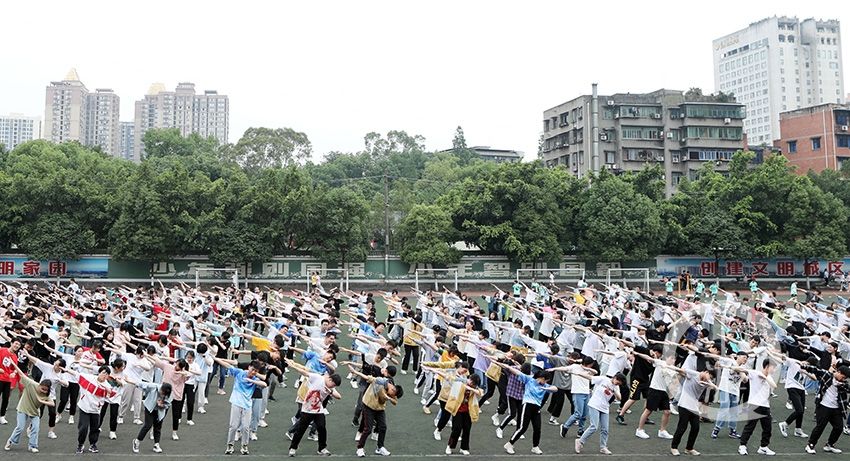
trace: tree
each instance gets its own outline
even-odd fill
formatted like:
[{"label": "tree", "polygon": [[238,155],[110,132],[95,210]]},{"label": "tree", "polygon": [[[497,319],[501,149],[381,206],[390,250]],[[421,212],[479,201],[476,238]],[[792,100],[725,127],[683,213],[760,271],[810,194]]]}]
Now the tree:
[{"label": "tree", "polygon": [[847,222],[848,216],[847,209],[831,194],[823,192],[807,177],[797,177],[794,182],[787,203],[792,204],[789,211],[789,217],[783,227],[783,240],[786,244],[785,253],[806,260],[816,258],[837,259],[844,256],[847,250],[847,245],[841,226]]},{"label": "tree", "polygon": [[245,169],[253,172],[272,167],[286,167],[301,164],[309,158],[312,152],[312,146],[306,134],[289,128],[272,129],[259,127],[261,128],[249,128],[230,151],[232,158]]},{"label": "tree", "polygon": [[19,236],[19,248],[31,258],[43,260],[58,259],[62,260],[77,259],[81,254],[90,253],[95,247],[95,233],[82,222],[72,215],[65,213],[47,213],[38,217],[36,221],[25,223],[20,230]]},{"label": "tree", "polygon": [[344,264],[351,261],[364,261],[367,254],[369,233],[367,223],[368,203],[356,192],[348,188],[341,187],[328,190],[320,190],[316,195],[316,204],[313,210],[309,238],[312,244],[310,248],[312,255],[324,261],[334,261]]},{"label": "tree", "polygon": [[464,165],[478,159],[477,153],[472,149],[468,148],[465,138],[464,132],[461,126],[458,126],[452,141],[452,152],[460,161]]},{"label": "tree", "polygon": [[168,156],[189,157],[200,154],[211,154],[217,152],[219,147],[218,142],[214,137],[203,138],[198,133],[193,133],[186,137],[182,136],[178,128],[169,128],[167,129],[155,129],[147,130],[144,134],[143,139],[145,158],[167,157]]},{"label": "tree", "polygon": [[414,206],[397,227],[395,233],[395,248],[399,253],[403,261],[411,264],[420,263],[432,264],[441,266],[459,261],[462,253],[451,245],[455,240],[456,231],[453,227],[450,213],[443,208],[435,205],[426,205],[422,204]]},{"label": "tree", "polygon": [[579,251],[582,256],[593,258],[597,257],[604,261],[616,261],[645,260],[655,255],[660,247],[662,232],[660,211],[648,197],[635,191],[634,186],[616,176],[609,175],[604,172],[593,184],[579,210],[576,218],[582,226],[578,244]]}]

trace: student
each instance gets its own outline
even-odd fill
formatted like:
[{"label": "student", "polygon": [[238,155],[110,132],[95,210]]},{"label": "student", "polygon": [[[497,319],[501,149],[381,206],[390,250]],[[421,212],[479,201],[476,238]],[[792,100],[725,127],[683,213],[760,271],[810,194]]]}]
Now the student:
[{"label": "student", "polygon": [[257,378],[257,372],[260,367],[259,361],[252,361],[247,370],[243,370],[232,365],[226,361],[216,357],[214,359],[221,369],[223,374],[234,377],[234,383],[230,398],[231,408],[225,454],[229,455],[234,453],[234,443],[238,430],[241,435],[241,446],[240,453],[248,456],[249,433],[252,410],[252,396],[256,386],[265,387],[266,385],[261,379]]},{"label": "student", "polygon": [[757,453],[773,457],[776,453],[769,448],[772,426],[772,418],[770,410],[770,398],[772,390],[776,388],[776,384],[772,376],[775,367],[768,357],[762,362],[760,371],[743,369],[739,367],[732,367],[737,371],[747,371],[749,379],[750,387],[748,402],[749,409],[753,412],[755,417],[747,422],[740,439],[740,443],[738,451],[740,455],[748,455],[747,444],[755,429],[756,425],[760,423],[762,431],[760,446]]},{"label": "student", "polygon": [[[686,445],[686,453],[696,456],[701,455],[695,448],[695,444],[700,428],[700,408],[699,396],[708,388],[716,388],[712,381],[715,376],[714,370],[705,370],[700,372],[690,369],[672,368],[684,377],[678,404],[679,421],[671,443],[671,453],[674,457],[680,455],[678,447],[685,432],[690,428]],[[660,371],[656,368],[656,373]]]},{"label": "student", "polygon": [[585,422],[587,415],[587,403],[590,397],[590,380],[587,376],[595,375],[596,371],[593,368],[593,359],[589,357],[583,357],[575,351],[572,356],[573,360],[581,360],[581,364],[577,363],[563,367],[565,372],[572,374],[571,383],[571,388],[574,410],[573,414],[561,425],[559,433],[562,438],[566,437],[570,428],[578,421],[578,435],[583,434]]},{"label": "student", "polygon": [[739,407],[739,399],[741,383],[748,380],[748,374],[743,372],[732,370],[730,367],[736,366],[741,367],[745,365],[748,359],[747,353],[743,351],[738,351],[735,355],[735,359],[723,357],[719,358],[716,366],[722,369],[718,393],[720,406],[717,416],[716,422],[711,434],[711,439],[716,439],[720,431],[725,426],[729,426],[729,438],[738,438],[741,436],[737,432],[737,415]]},{"label": "student", "polygon": [[325,412],[323,402],[330,396],[336,399],[342,399],[336,388],[341,384],[341,377],[337,374],[326,375],[310,372],[299,364],[288,362],[291,367],[306,379],[306,392],[301,410],[301,415],[294,429],[289,450],[289,457],[295,456],[301,439],[311,424],[315,424],[318,434],[318,447],[317,454],[326,456],[331,454],[327,447],[327,436]]},{"label": "student", "polygon": [[662,415],[659,429],[657,433],[659,439],[672,439],[673,437],[667,430],[670,417],[670,397],[668,393],[668,379],[676,375],[669,366],[674,358],[668,356],[667,361],[656,358],[662,355],[663,347],[659,344],[654,344],[650,350],[651,356],[634,351],[635,358],[651,365],[654,369],[651,373],[649,387],[646,397],[645,407],[639,419],[635,433],[636,437],[643,439],[650,439],[644,428],[651,414],[657,411],[661,411]]},{"label": "student", "polygon": [[20,382],[24,387],[17,405],[17,424],[4,447],[6,451],[10,450],[12,445],[17,445],[20,441],[21,434],[28,428],[28,451],[32,453],[39,453],[38,440],[40,425],[40,414],[42,406],[54,407],[55,401],[49,397],[53,383],[47,378],[38,383],[27,376],[13,363],[11,363],[20,378]]},{"label": "student", "polygon": [[387,428],[385,411],[387,402],[396,405],[403,392],[402,388],[394,384],[387,378],[383,377],[379,378],[361,373],[349,365],[351,373],[367,381],[369,384],[362,396],[363,409],[359,427],[356,454],[359,458],[365,456],[364,448],[367,439],[374,428],[377,435],[377,446],[374,453],[383,456],[389,456],[390,452],[384,446]]},{"label": "student", "polygon": [[[16,386],[21,377],[16,370],[18,361],[18,353],[21,349],[23,343],[18,339],[13,339],[8,348],[0,348],[0,425],[8,424],[6,417],[9,400],[12,388]],[[12,364],[16,366],[9,366]]]},{"label": "student", "polygon": [[109,382],[111,368],[107,365],[103,365],[98,368],[97,375],[79,372],[71,372],[76,375],[76,380],[80,387],[80,399],[78,405],[79,412],[77,448],[76,453],[81,455],[84,451],[84,443],[88,437],[90,453],[100,453],[97,444],[99,436],[100,411],[106,399],[116,394]]},{"label": "student", "polygon": [[598,430],[600,431],[600,453],[607,455],[613,454],[607,447],[609,428],[609,408],[612,395],[616,401],[620,399],[619,390],[620,385],[625,382],[626,378],[622,373],[619,373],[612,378],[604,377],[591,377],[591,384],[594,386],[592,395],[588,403],[588,409],[590,421],[590,425],[580,438],[576,439],[575,444],[575,453],[581,453],[583,447],[592,435]]},{"label": "student", "polygon": [[793,408],[792,412],[784,421],[780,421],[778,425],[781,433],[783,437],[788,437],[788,427],[790,423],[795,423],[794,436],[804,438],[809,437],[802,431],[802,425],[805,408],[805,401],[806,397],[805,386],[805,378],[809,378],[816,381],[817,377],[806,370],[810,367],[816,367],[818,361],[815,357],[810,357],[805,364],[797,360],[788,357],[784,360],[787,365],[785,380],[785,388]]},{"label": "student", "polygon": [[460,440],[460,451],[462,455],[470,455],[470,441],[472,424],[478,420],[480,411],[478,405],[478,398],[483,394],[483,390],[479,388],[480,378],[478,375],[471,375],[467,381],[466,385],[459,390],[458,395],[447,404],[447,408],[454,409],[452,420],[452,429],[445,452],[446,455],[451,455]]},{"label": "student", "polygon": [[514,445],[531,425],[533,429],[531,453],[540,455],[542,451],[539,446],[541,433],[541,409],[543,399],[547,392],[557,392],[557,388],[546,384],[546,373],[542,370],[536,371],[533,376],[522,373],[519,369],[496,362],[501,367],[516,376],[518,380],[525,385],[522,400],[522,408],[520,414],[520,420],[516,430],[504,447],[505,451],[509,454],[515,454]]},{"label": "student", "polygon": [[168,382],[157,384],[158,383],[134,382],[133,385],[140,389],[143,395],[142,402],[144,409],[144,423],[139,432],[136,438],[133,439],[132,448],[133,453],[139,453],[140,444],[151,429],[153,429],[153,436],[154,444],[152,450],[156,453],[163,453],[160,445],[162,424],[171,405],[172,399],[172,385]]},{"label": "student", "polygon": [[848,407],[848,395],[850,391],[847,380],[850,375],[850,367],[841,364],[834,373],[813,367],[808,369],[818,377],[819,387],[815,401],[816,405],[815,415],[816,425],[809,438],[805,451],[810,454],[816,454],[815,447],[827,424],[832,426],[827,442],[822,449],[826,452],[841,453],[842,451],[835,446],[841,435],[846,412]]}]

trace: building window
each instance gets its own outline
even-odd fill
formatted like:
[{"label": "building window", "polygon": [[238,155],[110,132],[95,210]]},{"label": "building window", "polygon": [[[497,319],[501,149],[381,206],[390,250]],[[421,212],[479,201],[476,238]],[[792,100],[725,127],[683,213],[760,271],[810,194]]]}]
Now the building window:
[{"label": "building window", "polygon": [[790,153],[796,153],[797,151],[797,141],[788,141],[787,145],[789,154]]},{"label": "building window", "polygon": [[836,143],[837,147],[846,148],[850,148],[850,135],[837,135],[836,138]]},{"label": "building window", "polygon": [[608,164],[612,164],[616,163],[615,158],[615,152],[613,151],[605,151],[605,163]]},{"label": "building window", "polygon": [[816,138],[811,138],[812,146],[812,150],[819,150],[821,147],[821,138],[819,137],[814,137]]}]

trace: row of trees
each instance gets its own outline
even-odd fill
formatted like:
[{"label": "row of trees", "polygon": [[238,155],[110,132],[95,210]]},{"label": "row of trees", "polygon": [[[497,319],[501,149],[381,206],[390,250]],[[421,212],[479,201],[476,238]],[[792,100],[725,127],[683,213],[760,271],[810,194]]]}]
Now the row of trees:
[{"label": "row of trees", "polygon": [[249,129],[238,143],[224,146],[197,136],[182,137],[176,130],[151,130],[144,135],[146,159],[138,164],[110,157],[75,143],[30,142],[0,156],[0,251],[22,251],[37,259],[71,259],[83,253],[108,252],[118,259],[153,261],[186,254],[207,254],[216,263],[260,261],[275,255],[308,254],[337,263],[364,259],[371,247],[380,251],[387,231],[390,235],[390,249],[408,262],[443,264],[457,261],[461,253],[451,245],[459,240],[477,246],[484,253],[505,255],[516,261],[558,261],[566,254],[595,259],[624,261],[646,259],[658,254],[712,254],[722,250],[724,257],[786,256],[834,258],[845,255],[850,237],[848,222],[850,202],[850,171],[796,176],[781,156],[768,157],[763,164],[752,165],[752,153],[742,152],[733,157],[727,176],[719,174],[707,163],[696,181],[684,181],[673,198],[665,198],[663,172],[656,164],[635,174],[613,175],[604,172],[590,179],[576,179],[566,169],[542,167],[538,162],[498,165],[479,160],[466,145],[461,128],[456,132],[451,152],[426,152],[423,138],[400,131],[366,135],[363,149],[354,153],[329,152],[318,165],[309,161],[312,149],[307,135],[289,129]]}]

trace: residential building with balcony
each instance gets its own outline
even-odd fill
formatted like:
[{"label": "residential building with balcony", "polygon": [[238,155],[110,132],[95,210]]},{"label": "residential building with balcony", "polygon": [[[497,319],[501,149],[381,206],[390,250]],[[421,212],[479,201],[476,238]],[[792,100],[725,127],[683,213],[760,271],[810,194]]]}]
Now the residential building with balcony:
[{"label": "residential building with balcony", "polygon": [[40,118],[13,113],[9,115],[0,115],[0,142],[6,150],[12,150],[18,145],[39,138],[41,133],[41,122]]},{"label": "residential building with balcony", "polygon": [[696,179],[704,162],[714,162],[718,170],[725,171],[734,153],[744,148],[743,121],[746,115],[743,104],[729,102],[729,98],[662,89],[646,94],[619,93],[611,95],[584,95],[544,111],[543,130],[543,160],[548,167],[562,165],[578,177],[583,177],[598,169],[604,168],[616,173],[638,171],[651,164],[661,165],[665,173],[665,191],[668,196],[673,194],[682,178]]}]

